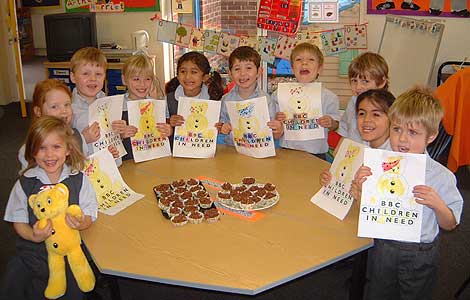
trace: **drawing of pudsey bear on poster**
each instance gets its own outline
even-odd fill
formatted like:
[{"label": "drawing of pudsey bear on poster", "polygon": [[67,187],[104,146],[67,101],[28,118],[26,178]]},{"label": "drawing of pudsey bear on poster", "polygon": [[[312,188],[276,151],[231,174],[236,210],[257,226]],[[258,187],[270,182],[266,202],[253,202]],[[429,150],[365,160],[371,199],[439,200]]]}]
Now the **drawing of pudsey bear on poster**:
[{"label": "drawing of pudsey bear on poster", "polygon": [[278,88],[278,98],[280,111],[286,113],[286,119],[284,122],[284,136],[286,140],[295,140],[299,141],[325,138],[324,128],[320,127],[317,121],[322,115],[321,96],[321,83],[310,83],[306,84],[298,83],[279,83]]},{"label": "drawing of pudsey bear on poster", "polygon": [[115,146],[119,152],[119,158],[127,154],[127,153],[122,143],[120,136],[112,130],[111,123],[116,120],[120,120],[122,115],[123,99],[123,95],[117,95],[100,98],[91,103],[89,107],[89,125],[92,125],[95,121],[98,122],[100,129],[100,137],[97,141],[93,143],[93,148],[94,152],[107,148],[111,145]]},{"label": "drawing of pudsey bear on poster", "polygon": [[267,125],[267,123],[270,119],[266,97],[260,97],[242,101],[227,101],[226,104],[232,128],[233,139],[237,152],[251,157],[260,158],[275,156],[275,152],[274,141],[272,131]]},{"label": "drawing of pudsey bear on poster", "polygon": [[134,137],[131,137],[131,144],[135,163],[163,157],[170,156],[171,152],[170,146],[168,138],[162,138],[160,133],[156,126],[157,123],[165,123],[166,102],[163,100],[146,99],[142,100],[138,100],[128,101],[127,105],[128,107],[129,125],[135,126],[138,130]]},{"label": "drawing of pudsey bear on poster", "polygon": [[332,180],[328,186],[324,186],[311,198],[311,202],[338,218],[338,219],[343,220],[349,211],[353,202],[353,198],[349,193],[350,187],[355,174],[363,162],[364,145],[345,138],[340,145],[333,162],[330,168],[330,172],[332,176]]},{"label": "drawing of pudsey bear on poster", "polygon": [[368,177],[362,187],[362,192],[358,231],[358,236],[413,242],[420,242],[423,206],[415,201],[412,191],[414,186],[425,184],[426,155],[394,152],[376,149],[364,149],[364,165],[370,167],[373,175]]},{"label": "drawing of pudsey bear on poster", "polygon": [[205,100],[193,98],[180,97],[178,101],[178,115],[182,115],[185,121],[183,125],[175,127],[173,150],[173,156],[177,157],[200,158],[207,158],[214,157],[216,152],[217,132],[215,125],[219,119],[221,105],[221,101]]},{"label": "drawing of pudsey bear on poster", "polygon": [[143,197],[144,195],[136,193],[124,182],[115,163],[111,153],[108,150],[104,149],[93,154],[87,158],[83,172],[89,179],[95,191],[98,204],[98,210],[102,213],[109,215],[114,215],[132,204]]}]

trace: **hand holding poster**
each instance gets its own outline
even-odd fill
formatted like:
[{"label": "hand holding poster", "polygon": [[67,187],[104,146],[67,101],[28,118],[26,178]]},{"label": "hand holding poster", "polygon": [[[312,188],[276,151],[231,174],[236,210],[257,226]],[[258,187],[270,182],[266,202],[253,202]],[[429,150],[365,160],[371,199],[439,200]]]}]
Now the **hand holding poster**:
[{"label": "hand holding poster", "polygon": [[335,158],[330,168],[330,172],[332,176],[332,181],[328,186],[324,186],[312,197],[311,202],[333,215],[341,220],[343,220],[349,211],[353,202],[353,197],[348,193],[356,172],[363,163],[363,159],[364,145],[360,144],[348,139],[343,139]]},{"label": "hand holding poster", "polygon": [[267,122],[270,120],[266,97],[260,97],[242,101],[227,101],[226,104],[233,132],[233,139],[237,152],[251,157],[260,158],[275,156],[274,138],[273,137],[272,130],[267,126]]},{"label": "hand holding poster", "polygon": [[94,152],[113,146],[119,151],[119,158],[127,154],[119,134],[114,132],[111,125],[113,121],[122,119],[123,95],[116,95],[107,97],[100,98],[91,103],[89,107],[89,126],[96,122],[99,124],[100,130],[100,138],[93,145]]},{"label": "hand holding poster", "polygon": [[423,205],[416,203],[412,190],[414,186],[425,184],[426,155],[403,153],[374,149],[365,149],[364,156],[364,165],[370,167],[373,175],[368,177],[362,187],[362,192],[358,231],[358,236],[365,237],[388,239],[401,241],[420,242]]},{"label": "hand holding poster", "polygon": [[279,83],[278,88],[278,99],[281,112],[286,113],[286,119],[284,122],[284,136],[286,140],[295,140],[299,141],[325,138],[324,129],[318,125],[317,120],[323,115],[321,103],[321,83],[310,83],[306,84],[298,83]]},{"label": "hand holding poster", "polygon": [[129,119],[129,124],[139,128],[135,136],[131,138],[131,143],[133,155],[135,162],[140,162],[171,155],[171,152],[168,137],[162,138],[160,133],[156,127],[156,123],[165,123],[166,102],[162,100],[146,99],[142,100],[135,100],[127,102]]},{"label": "hand holding poster", "polygon": [[98,210],[102,213],[109,215],[114,215],[132,204],[143,197],[144,195],[134,192],[123,180],[114,161],[114,159],[109,151],[105,150],[101,150],[88,157],[85,163],[84,173],[89,179],[95,191],[98,204]]},{"label": "hand holding poster", "polygon": [[201,158],[207,158],[214,157],[216,150],[217,134],[217,130],[215,126],[219,119],[221,105],[221,101],[206,100],[184,97],[180,97],[178,103],[178,115],[182,115],[185,121],[183,125],[175,127],[173,150],[173,156],[178,157]]}]

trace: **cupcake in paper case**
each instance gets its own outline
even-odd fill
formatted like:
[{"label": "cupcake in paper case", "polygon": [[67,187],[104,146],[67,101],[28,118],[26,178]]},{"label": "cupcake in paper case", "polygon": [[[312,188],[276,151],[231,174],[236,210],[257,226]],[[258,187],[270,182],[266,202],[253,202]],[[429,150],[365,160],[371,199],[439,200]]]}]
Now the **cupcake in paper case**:
[{"label": "cupcake in paper case", "polygon": [[180,196],[181,200],[185,202],[186,201],[192,199],[193,199],[193,195],[190,191],[187,191],[183,192]]},{"label": "cupcake in paper case", "polygon": [[183,179],[179,179],[181,180],[176,180],[171,183],[172,188],[175,189],[182,187],[185,187],[186,185],[186,181]]},{"label": "cupcake in paper case", "polygon": [[228,182],[224,182],[221,186],[221,189],[224,191],[231,191],[233,187],[231,186],[233,185]]},{"label": "cupcake in paper case", "polygon": [[267,183],[264,185],[264,189],[267,191],[271,192],[275,191],[276,187],[275,185],[270,183]]},{"label": "cupcake in paper case", "polygon": [[170,218],[171,218],[178,215],[182,213],[182,209],[178,207],[170,207],[170,208],[167,212]]},{"label": "cupcake in paper case", "polygon": [[191,178],[186,181],[186,185],[189,187],[196,186],[200,184],[200,181],[193,178]]},{"label": "cupcake in paper case", "polygon": [[230,192],[222,190],[217,193],[217,197],[218,201],[219,201],[224,204],[229,205],[232,201],[232,197],[230,193]]},{"label": "cupcake in paper case", "polygon": [[194,224],[198,224],[203,222],[202,221],[204,220],[204,214],[199,211],[194,211],[187,215],[187,219],[188,219],[190,223]]},{"label": "cupcake in paper case", "polygon": [[196,199],[190,198],[192,199],[183,200],[185,206],[195,206],[199,205],[199,201]]},{"label": "cupcake in paper case", "polygon": [[179,200],[174,201],[171,205],[173,207],[185,208],[183,207],[185,206],[183,202],[184,201]]},{"label": "cupcake in paper case", "polygon": [[248,188],[244,185],[234,185],[233,188],[234,186],[234,191],[238,192],[239,193],[246,191]]},{"label": "cupcake in paper case", "polygon": [[160,198],[158,202],[158,204],[159,208],[165,211],[167,211],[170,207],[172,203],[171,199],[167,198]]},{"label": "cupcake in paper case", "polygon": [[170,184],[160,184],[154,187],[154,191],[158,197],[162,197],[162,194],[166,192],[171,192],[171,188]]},{"label": "cupcake in paper case", "polygon": [[206,210],[204,213],[204,218],[207,222],[212,223],[216,222],[220,219],[220,215],[219,211],[215,208],[213,208]]},{"label": "cupcake in paper case", "polygon": [[245,177],[243,178],[242,179],[242,184],[246,187],[248,188],[252,186],[256,182],[255,178],[251,177]]},{"label": "cupcake in paper case", "polygon": [[273,203],[277,201],[278,199],[278,194],[272,192],[268,192],[264,195],[263,200],[266,206],[268,206]]},{"label": "cupcake in paper case", "polygon": [[186,215],[188,215],[192,213],[192,212],[199,211],[199,207],[194,205],[190,205],[192,206],[185,206],[183,209],[183,213]]},{"label": "cupcake in paper case", "polygon": [[200,207],[206,209],[211,207],[213,203],[213,202],[208,195],[207,197],[203,197],[199,198],[199,203]]},{"label": "cupcake in paper case", "polygon": [[196,193],[202,190],[204,190],[204,187],[201,185],[197,185],[189,187],[189,191],[195,195],[196,195]]},{"label": "cupcake in paper case", "polygon": [[263,198],[264,196],[267,192],[264,188],[261,188],[257,190],[254,194],[255,196],[259,196],[257,197]]},{"label": "cupcake in paper case", "polygon": [[183,214],[179,214],[179,215],[174,216],[171,218],[171,222],[176,226],[181,226],[186,225],[188,221],[187,217]]},{"label": "cupcake in paper case", "polygon": [[160,197],[168,197],[172,195],[176,195],[175,194],[173,190],[167,190],[169,191],[164,191],[160,193]]},{"label": "cupcake in paper case", "polygon": [[252,197],[243,197],[240,202],[240,207],[244,210],[252,210],[254,208],[255,204],[254,199],[253,201]]},{"label": "cupcake in paper case", "polygon": [[196,199],[197,198],[209,197],[209,196],[208,192],[204,190],[199,190],[201,191],[196,192],[195,197],[196,195]]},{"label": "cupcake in paper case", "polygon": [[183,193],[187,192],[186,188],[184,187],[179,187],[174,190],[175,194],[180,195],[180,197]]}]

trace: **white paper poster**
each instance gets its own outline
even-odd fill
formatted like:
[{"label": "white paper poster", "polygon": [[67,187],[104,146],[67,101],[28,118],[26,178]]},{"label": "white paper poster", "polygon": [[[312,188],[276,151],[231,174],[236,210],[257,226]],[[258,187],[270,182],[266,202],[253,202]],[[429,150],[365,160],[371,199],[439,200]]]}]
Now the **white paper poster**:
[{"label": "white paper poster", "polygon": [[297,83],[278,83],[278,99],[281,112],[285,113],[287,118],[284,122],[284,138],[287,140],[297,140],[299,141],[325,138],[324,128],[320,126],[317,121],[323,114],[321,103],[321,83],[316,82],[307,84]]},{"label": "white paper poster", "polygon": [[158,41],[175,44],[176,40],[176,30],[178,26],[179,25],[175,22],[163,20],[159,19],[156,23],[157,23],[157,32],[156,37],[157,41]]},{"label": "white paper poster", "polygon": [[93,143],[93,150],[96,152],[102,149],[107,149],[109,145],[115,146],[119,153],[119,158],[127,154],[127,153],[122,143],[120,136],[112,130],[112,122],[116,120],[121,120],[122,116],[123,100],[123,95],[116,95],[97,99],[89,105],[89,126],[95,122],[98,122],[100,129],[100,137],[97,141]]},{"label": "white paper poster", "polygon": [[102,213],[109,215],[114,215],[121,211],[143,197],[144,195],[136,193],[124,182],[118,169],[110,152],[106,150],[101,150],[88,157],[85,163],[84,173],[89,179],[95,191],[98,204],[98,210]]},{"label": "white paper poster", "polygon": [[131,144],[135,163],[172,155],[168,138],[162,138],[160,133],[156,127],[156,123],[165,123],[166,101],[150,99],[146,99],[142,100],[127,101],[128,108],[129,124],[139,128],[135,136],[131,138]]},{"label": "white paper poster", "polygon": [[356,172],[363,163],[363,159],[364,145],[348,139],[343,139],[333,162],[330,168],[330,172],[332,176],[332,182],[327,186],[322,188],[311,198],[311,202],[338,218],[338,219],[343,220],[349,211],[353,202],[353,199],[349,192],[351,184]]},{"label": "white paper poster", "polygon": [[362,193],[358,229],[358,236],[363,237],[377,238],[413,242],[420,242],[422,215],[422,205],[416,203],[412,191],[414,186],[425,184],[426,154],[409,154],[376,149],[364,149],[364,165],[370,167],[373,175],[367,178],[362,187]]},{"label": "white paper poster", "polygon": [[260,158],[275,156],[275,149],[272,131],[267,125],[267,123],[270,119],[268,109],[266,96],[242,101],[225,101],[230,119],[232,128],[233,139],[237,152],[251,157]]},{"label": "white paper poster", "polygon": [[177,157],[200,158],[207,158],[214,157],[216,151],[217,131],[215,125],[219,120],[221,101],[205,100],[193,98],[180,97],[178,103],[178,115],[182,115],[185,121],[183,125],[175,127],[173,150],[173,156]]}]

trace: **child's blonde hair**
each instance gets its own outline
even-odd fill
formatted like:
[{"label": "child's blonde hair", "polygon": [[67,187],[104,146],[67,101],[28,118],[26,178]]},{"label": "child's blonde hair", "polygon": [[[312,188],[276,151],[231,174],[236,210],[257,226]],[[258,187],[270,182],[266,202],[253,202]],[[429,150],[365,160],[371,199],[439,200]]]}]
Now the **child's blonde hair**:
[{"label": "child's blonde hair", "polygon": [[144,53],[139,53],[132,56],[125,61],[122,71],[123,76],[128,83],[132,76],[140,75],[152,77],[152,89],[156,89],[157,95],[159,96],[163,96],[163,93],[161,89],[160,84],[158,80],[155,75],[155,68],[152,60],[149,56]]},{"label": "child's blonde hair", "polygon": [[385,82],[385,86],[382,88],[388,89],[389,81],[389,74],[388,76],[389,69],[388,65],[385,60],[382,56],[376,53],[370,52],[365,52],[360,55],[354,59],[351,63],[349,67],[348,74],[350,80],[355,77],[359,76],[359,78],[364,79],[367,72],[370,75],[371,79],[375,81],[376,85],[378,86]]},{"label": "child's blonde hair", "polygon": [[389,110],[389,118],[392,122],[396,120],[400,122],[400,123],[411,124],[415,123],[423,125],[426,131],[428,137],[438,132],[440,122],[443,116],[443,109],[439,101],[433,95],[430,89],[426,87],[417,86],[401,94],[393,103]]},{"label": "child's blonde hair", "polygon": [[78,171],[83,169],[85,157],[80,150],[77,139],[75,138],[73,129],[62,120],[51,116],[44,116],[33,120],[33,121],[28,131],[25,143],[25,158],[28,163],[28,166],[25,171],[29,169],[37,166],[37,164],[34,157],[36,156],[48,135],[55,132],[59,137],[63,139],[69,152],[65,162],[71,169],[71,170]]},{"label": "child's blonde hair", "polygon": [[105,56],[102,51],[96,48],[92,47],[86,47],[78,50],[74,53],[70,61],[70,68],[72,72],[76,72],[77,68],[81,65],[87,64],[88,63],[95,64],[101,67],[106,70],[107,66],[107,61]]},{"label": "child's blonde hair", "polygon": [[[32,101],[32,105],[33,111],[36,106],[42,111],[43,106],[46,101],[46,95],[49,91],[54,90],[61,90],[66,93],[71,99],[72,95],[69,88],[62,82],[56,79],[46,79],[39,82],[35,85]],[[32,118],[33,120],[39,117],[33,112]]]},{"label": "child's blonde hair", "polygon": [[290,61],[291,65],[293,64],[295,59],[300,53],[304,52],[308,52],[312,54],[317,58],[318,62],[319,65],[322,66],[324,62],[324,56],[320,49],[315,45],[310,43],[304,42],[303,43],[297,44],[292,51],[290,57]]}]

